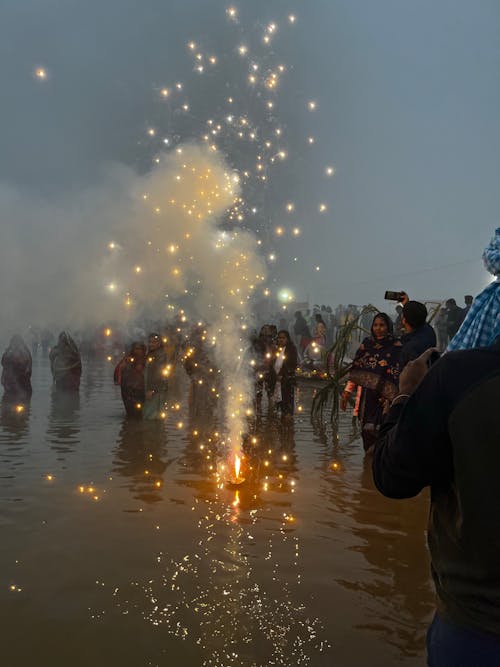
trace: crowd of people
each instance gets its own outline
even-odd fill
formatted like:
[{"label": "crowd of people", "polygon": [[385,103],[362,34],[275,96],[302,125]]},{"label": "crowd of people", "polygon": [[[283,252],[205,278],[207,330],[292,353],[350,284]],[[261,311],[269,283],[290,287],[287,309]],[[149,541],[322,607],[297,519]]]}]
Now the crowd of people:
[{"label": "crowd of people", "polygon": [[[394,316],[367,308],[322,306],[306,312],[296,311],[292,323],[280,316],[279,325],[266,323],[250,337],[247,360],[254,378],[256,412],[261,411],[264,394],[270,407],[280,410],[284,420],[294,416],[296,374],[299,364],[325,363],[325,354],[354,318],[367,335],[347,363],[348,377],[340,399],[343,411],[351,404],[361,423],[364,450],[373,453],[373,478],[380,492],[392,498],[416,496],[426,485],[431,487],[431,509],[428,537],[439,607],[428,633],[429,667],[497,667],[500,663],[500,589],[498,585],[498,563],[500,559],[500,497],[496,464],[500,464],[500,430],[496,412],[500,397],[500,227],[483,255],[486,268],[495,278],[475,299],[466,295],[464,309],[449,298],[431,323],[426,305],[401,292]],[[114,382],[119,385],[127,417],[157,419],[164,416],[170,374],[181,364],[190,378],[192,394],[208,384],[202,402],[218,398],[221,392],[220,375],[206,340],[206,332],[201,325],[189,330],[179,322],[132,344],[115,367]],[[32,354],[20,335],[14,335],[3,355],[1,380],[7,400],[28,400],[31,395]],[[72,336],[64,330],[48,354],[56,391],[78,392],[82,370],[81,352]],[[51,339],[45,332],[44,343]]]},{"label": "crowd of people", "polygon": [[[444,320],[451,335],[466,313],[451,299],[440,309],[434,329],[427,321],[428,313],[424,304],[412,301],[403,293],[403,303],[398,304],[392,317],[384,313],[373,314],[373,309],[353,305],[332,307],[315,305],[312,310],[296,311],[292,320],[287,320],[281,311],[276,318],[279,324],[266,323],[251,335],[247,357],[254,375],[254,403],[256,412],[261,413],[264,396],[269,406],[278,410],[286,418],[293,416],[295,409],[295,386],[297,377],[318,372],[324,377],[331,368],[333,353],[329,352],[338,337],[350,322],[356,321],[357,325],[351,334],[352,357],[345,360],[353,366],[341,400],[342,410],[351,402],[361,422],[365,449],[369,450],[383,418],[385,406],[394,393],[400,371],[409,360],[414,358],[426,347],[438,345],[445,340],[439,331],[438,324]],[[120,388],[126,414],[132,418],[156,419],[164,415],[169,377],[178,365],[182,365],[191,380],[191,394],[201,393],[200,385],[208,381],[215,382],[215,362],[199,326],[189,329],[184,317],[178,317],[175,322],[162,326],[154,323],[160,333],[140,334],[123,350],[125,337],[118,329],[100,328],[89,336],[79,335],[78,342],[66,331],[61,332],[55,344],[49,329],[30,328],[28,335],[32,350],[48,352],[55,388],[62,391],[78,391],[82,370],[82,357],[109,354],[120,358],[114,372],[114,381]],[[2,381],[6,398],[21,399],[31,394],[32,353],[20,335],[14,335],[2,358]],[[364,332],[371,334],[362,341]],[[215,391],[217,397],[221,391],[219,386]]]}]

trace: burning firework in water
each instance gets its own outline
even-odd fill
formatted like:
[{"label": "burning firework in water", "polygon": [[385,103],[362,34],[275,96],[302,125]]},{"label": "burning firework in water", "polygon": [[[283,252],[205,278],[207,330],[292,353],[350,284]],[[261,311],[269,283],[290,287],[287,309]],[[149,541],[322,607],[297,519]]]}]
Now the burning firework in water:
[{"label": "burning firework in water", "polygon": [[[228,27],[220,52],[187,35],[184,57],[191,63],[192,74],[183,82],[176,78],[159,82],[154,92],[155,112],[142,129],[141,147],[153,167],[143,176],[132,175],[126,183],[127,196],[112,202],[113,216],[104,209],[97,217],[115,222],[106,226],[105,258],[98,270],[85,272],[93,288],[98,284],[110,317],[137,318],[147,305],[156,318],[169,317],[183,305],[182,326],[202,320],[203,340],[213,362],[211,373],[223,379],[219,388],[212,380],[209,388],[224,404],[224,430],[221,439],[229,448],[235,464],[235,479],[240,479],[241,449],[253,403],[253,373],[246,356],[252,304],[271,295],[291,302],[293,291],[268,284],[268,263],[276,273],[280,260],[276,243],[292,243],[303,236],[297,217],[303,214],[304,201],[276,193],[286,176],[290,158],[310,143],[307,132],[287,137],[287,123],[279,115],[282,89],[286,89],[293,68],[282,61],[275,50],[280,40],[292,37],[298,25],[295,14],[244,31],[242,11],[231,5],[221,17]],[[317,100],[304,97],[297,103],[307,117],[314,118],[321,106]],[[327,202],[310,204],[308,214],[327,214]],[[323,163],[318,169],[318,183],[335,171]],[[34,74],[41,80],[48,75],[41,67]],[[82,299],[76,299],[84,310],[92,310]]]}]

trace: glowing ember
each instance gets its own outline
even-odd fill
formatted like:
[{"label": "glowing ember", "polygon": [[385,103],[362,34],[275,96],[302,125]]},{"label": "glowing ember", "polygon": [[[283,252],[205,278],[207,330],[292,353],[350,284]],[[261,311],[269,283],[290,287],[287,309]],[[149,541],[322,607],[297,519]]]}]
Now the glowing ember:
[{"label": "glowing ember", "polygon": [[235,480],[238,481],[240,474],[241,462],[241,458],[237,455],[235,455],[235,463],[234,467],[235,473]]}]

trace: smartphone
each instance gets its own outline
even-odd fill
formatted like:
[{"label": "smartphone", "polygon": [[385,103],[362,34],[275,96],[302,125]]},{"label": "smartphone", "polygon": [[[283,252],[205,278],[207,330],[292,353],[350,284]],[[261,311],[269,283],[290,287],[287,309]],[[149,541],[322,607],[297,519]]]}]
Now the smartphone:
[{"label": "smartphone", "polygon": [[384,297],[385,300],[395,301],[399,301],[403,298],[403,293],[400,291],[386,291]]}]

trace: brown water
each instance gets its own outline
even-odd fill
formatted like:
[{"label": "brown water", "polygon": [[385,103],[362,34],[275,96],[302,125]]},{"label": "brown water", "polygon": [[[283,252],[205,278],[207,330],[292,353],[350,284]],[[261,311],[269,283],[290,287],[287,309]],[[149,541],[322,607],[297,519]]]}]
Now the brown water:
[{"label": "brown water", "polygon": [[424,664],[425,629],[433,610],[433,597],[425,539],[427,497],[401,502],[386,500],[375,491],[359,440],[350,441],[350,420],[344,422],[338,442],[328,429],[313,428],[307,416],[312,389],[303,388],[299,400],[305,408],[287,428],[265,416],[256,433],[259,439],[246,462],[246,483],[237,491],[217,488],[209,467],[215,463],[201,419],[188,410],[184,382],[172,394],[168,421],[161,423],[126,423],[118,391],[112,384],[110,364],[86,363],[79,398],[62,400],[52,394],[47,359],[40,357],[34,359],[34,391],[30,406],[20,413],[3,403],[1,417],[0,548],[0,624],[3,634],[1,665],[8,667],[138,667],[172,665],[300,665],[352,667]]}]

